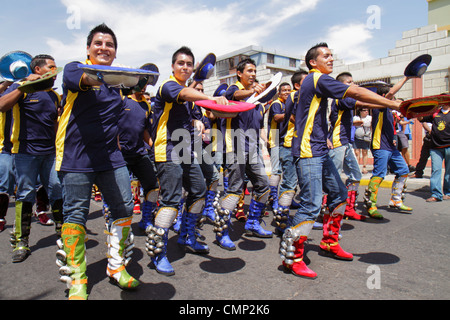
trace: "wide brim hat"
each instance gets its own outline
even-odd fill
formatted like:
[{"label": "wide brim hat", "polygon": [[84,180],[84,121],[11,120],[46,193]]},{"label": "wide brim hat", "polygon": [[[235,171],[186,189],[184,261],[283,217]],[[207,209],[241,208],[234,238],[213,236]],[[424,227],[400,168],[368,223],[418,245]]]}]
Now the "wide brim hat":
[{"label": "wide brim hat", "polygon": [[424,54],[419,56],[410,62],[405,69],[404,74],[407,77],[421,77],[426,71],[431,62],[432,58],[432,56],[428,54]]},{"label": "wide brim hat", "polygon": [[251,110],[257,106],[254,104],[245,102],[237,101],[229,101],[229,105],[224,105],[218,104],[213,100],[201,100],[194,102],[199,106],[211,111],[216,117],[223,118],[232,118],[236,117],[239,113]]},{"label": "wide brim hat", "polygon": [[216,57],[214,53],[209,53],[202,61],[199,65],[195,71],[193,78],[196,82],[201,82],[209,78],[213,73],[216,61]]},{"label": "wide brim hat", "polygon": [[277,87],[281,81],[282,77],[282,74],[283,73],[279,72],[273,76],[272,77],[269,81],[269,86],[260,94],[255,93],[246,101],[249,103],[255,103],[257,102],[264,103],[268,101],[275,95],[277,91]]},{"label": "wide brim hat", "polygon": [[225,94],[228,87],[229,86],[225,83],[224,83],[220,85],[219,86],[215,91],[213,95],[214,97],[223,96]]},{"label": "wide brim hat", "polygon": [[32,60],[32,56],[24,51],[13,51],[3,56],[0,60],[0,74],[5,80],[13,82],[23,79],[29,76],[32,72],[30,64]]},{"label": "wide brim hat", "polygon": [[151,63],[147,63],[140,67],[140,69],[154,72],[154,74],[148,76],[147,85],[151,85],[152,86],[156,85],[157,82],[159,78],[160,73],[158,68],[155,64]]},{"label": "wide brim hat", "polygon": [[418,98],[407,100],[402,102],[400,106],[400,111],[405,117],[409,119],[431,115],[435,113],[440,107],[446,105],[450,105],[450,95],[444,94],[442,95],[437,95]]},{"label": "wide brim hat", "polygon": [[85,73],[88,76],[96,81],[100,81],[108,85],[113,87],[126,88],[133,88],[138,84],[140,80],[146,77],[151,76],[159,75],[159,73],[149,70],[128,68],[111,66],[78,64],[78,67],[82,69]]},{"label": "wide brim hat", "polygon": [[392,87],[392,85],[380,80],[376,81],[372,81],[361,84],[359,86],[370,90],[376,93],[379,88],[386,87]]},{"label": "wide brim hat", "polygon": [[61,72],[64,69],[60,67],[56,68],[56,69],[46,73],[46,74],[42,75],[40,79],[35,80],[31,81],[27,81],[18,87],[18,88],[21,92],[29,94],[35,92],[48,90],[52,88],[54,84],[57,74]]}]

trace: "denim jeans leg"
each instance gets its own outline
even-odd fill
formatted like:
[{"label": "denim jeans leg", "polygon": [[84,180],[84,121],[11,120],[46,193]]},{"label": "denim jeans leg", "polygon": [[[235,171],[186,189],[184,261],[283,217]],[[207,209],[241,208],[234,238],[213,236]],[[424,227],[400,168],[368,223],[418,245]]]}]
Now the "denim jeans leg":
[{"label": "denim jeans leg", "polygon": [[159,207],[172,207],[177,209],[182,197],[182,191],[183,181],[182,183],[183,170],[181,164],[177,164],[172,162],[156,162],[157,171],[157,175],[159,180],[160,188],[160,198]]},{"label": "denim jeans leg", "polygon": [[347,196],[347,190],[341,178],[339,173],[334,165],[333,161],[331,159],[328,154],[322,157],[322,166],[323,174],[322,178],[323,188],[324,192],[327,193],[327,205],[331,213],[339,204],[346,202]]},{"label": "denim jeans leg", "polygon": [[387,165],[390,158],[391,153],[390,151],[378,149],[379,150],[372,150],[372,153],[374,160],[372,176],[374,176],[379,177],[384,179],[387,173]]},{"label": "denim jeans leg", "polygon": [[58,177],[57,173],[55,169],[55,155],[49,155],[47,156],[43,156],[42,160],[41,167],[39,174],[41,182],[46,189],[49,199],[50,205],[53,205],[56,200],[62,199],[62,191],[61,184]]},{"label": "denim jeans leg", "polygon": [[155,171],[152,163],[148,155],[135,155],[137,156],[130,157],[124,156],[125,161],[127,162],[127,166],[130,171],[134,174],[139,181],[144,191],[144,194],[146,194],[150,191],[158,188],[159,186]]},{"label": "denim jeans leg", "polygon": [[343,173],[344,167],[344,161],[346,154],[346,147],[347,146],[343,145],[342,146],[334,148],[329,150],[329,155],[333,162],[339,174]]},{"label": "denim jeans leg", "polygon": [[118,219],[132,216],[134,206],[130,183],[129,172],[126,166],[124,166],[119,168],[107,171],[100,172],[96,172],[96,175],[94,183],[98,186],[103,196],[106,203],[108,204],[111,215],[111,223]]},{"label": "denim jeans leg", "polygon": [[63,172],[58,172],[58,176],[61,182],[62,190],[64,223],[70,223],[79,224],[85,227],[86,225],[89,210],[92,188],[95,178],[95,173],[83,173]]},{"label": "denim jeans leg", "polygon": [[14,154],[13,158],[15,169],[15,173],[17,184],[16,200],[26,202],[28,202],[35,203],[37,178],[39,173],[40,159],[36,156],[31,155],[27,154]]},{"label": "denim jeans leg", "polygon": [[294,226],[304,221],[315,221],[320,213],[322,200],[322,160],[319,156],[312,158],[298,158],[296,161],[296,166],[298,178],[298,183],[300,188],[299,199],[299,208],[293,218],[293,224]]},{"label": "denim jeans leg", "polygon": [[397,177],[402,176],[409,174],[409,169],[407,164],[400,152],[398,150],[394,150],[391,154],[389,159],[388,162],[389,167],[394,171]]},{"label": "denim jeans leg", "polygon": [[201,169],[199,164],[195,161],[191,164],[182,164],[183,176],[183,187],[188,194],[186,198],[186,208],[190,208],[192,204],[206,197],[207,190],[205,180]]},{"label": "denim jeans leg", "polygon": [[430,153],[432,165],[432,171],[430,179],[431,196],[437,199],[442,200],[443,196],[442,189],[442,165],[444,158],[444,154],[443,149],[430,149]]},{"label": "denim jeans leg", "polygon": [[253,191],[256,198],[258,199],[264,194],[270,190],[269,185],[269,180],[267,174],[266,174],[264,165],[261,162],[256,164],[247,164],[245,170],[247,176],[251,182],[253,186]]},{"label": "denim jeans leg", "polygon": [[282,169],[282,176],[279,189],[280,196],[283,192],[288,191],[295,190],[298,182],[297,174],[295,166],[291,148],[286,148],[280,145],[280,162]]},{"label": "denim jeans leg", "polygon": [[15,181],[13,162],[13,155],[5,153],[0,153],[0,193],[5,193],[11,195],[14,193]]},{"label": "denim jeans leg", "polygon": [[353,182],[359,182],[362,178],[362,174],[360,169],[359,164],[353,149],[352,145],[350,143],[345,145],[345,154],[343,162],[343,168],[344,172],[348,178],[346,182],[346,185]]}]

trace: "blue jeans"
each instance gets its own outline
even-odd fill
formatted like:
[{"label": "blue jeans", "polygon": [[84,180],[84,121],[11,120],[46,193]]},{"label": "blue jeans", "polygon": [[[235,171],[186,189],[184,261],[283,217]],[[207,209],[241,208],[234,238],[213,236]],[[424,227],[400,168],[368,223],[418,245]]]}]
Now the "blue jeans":
[{"label": "blue jeans", "polygon": [[395,149],[391,151],[387,150],[377,149],[379,150],[372,150],[372,154],[374,158],[374,166],[373,170],[372,175],[377,177],[384,178],[387,173],[387,166],[389,165],[390,169],[395,172],[396,176],[397,177],[409,174],[409,169],[403,157],[399,151]]},{"label": "blue jeans", "polygon": [[150,158],[149,155],[123,155],[126,162],[128,170],[134,174],[139,181],[144,191],[144,196],[150,191],[159,188],[155,170]]},{"label": "blue jeans", "polygon": [[182,198],[182,191],[183,187],[188,194],[185,201],[186,208],[189,208],[197,201],[205,198],[207,190],[203,174],[199,165],[195,159],[191,164],[168,162],[156,162],[157,172],[160,185],[160,196],[159,207],[172,207],[177,209]]},{"label": "blue jeans", "polygon": [[330,149],[329,154],[334,164],[340,175],[343,171],[347,177],[346,185],[347,185],[353,182],[359,182],[362,178],[362,174],[352,146],[350,143],[349,143],[333,149]]},{"label": "blue jeans", "polygon": [[218,181],[220,178],[219,171],[215,162],[215,160],[214,156],[210,155],[205,149],[203,149],[202,156],[202,162],[200,163],[200,167],[204,176],[207,188],[208,187],[209,188],[213,182]]},{"label": "blue jeans", "polygon": [[280,162],[282,170],[282,176],[279,189],[280,196],[283,192],[288,191],[295,190],[298,183],[297,173],[291,148],[287,148],[280,145],[279,149],[280,157]]},{"label": "blue jeans", "polygon": [[[437,199],[442,200],[444,194],[450,196],[450,147],[445,148],[435,149],[430,149],[430,152],[432,164],[432,171],[430,181],[430,187],[432,196]],[[443,188],[441,188],[442,178],[442,165],[443,161],[445,165],[445,171],[444,175]]]},{"label": "blue jeans", "polygon": [[282,173],[281,160],[281,146],[275,146],[277,147],[270,148],[270,161],[272,169],[271,174],[274,175],[281,175]]},{"label": "blue jeans", "polygon": [[131,189],[128,168],[124,166],[117,169],[99,172],[76,173],[60,171],[58,174],[60,178],[62,186],[64,223],[74,223],[86,226],[90,203],[92,189],[93,183],[98,186],[103,196],[106,203],[108,204],[111,216],[110,223],[118,219],[132,216],[134,204]]},{"label": "blue jeans", "polygon": [[229,194],[235,194],[240,196],[244,190],[244,185],[248,179],[252,183],[254,195],[257,199],[269,191],[269,180],[260,156],[257,157],[258,161],[251,163],[247,155],[244,163],[239,163],[237,160],[236,155],[230,153],[227,155],[229,161],[232,157],[236,160],[227,166],[228,174],[228,187],[226,192]]},{"label": "blue jeans", "polygon": [[36,187],[38,184],[38,177],[47,192],[50,204],[52,205],[57,200],[62,199],[62,194],[61,185],[56,171],[55,170],[55,155],[37,155],[21,154],[13,154],[13,158],[17,183],[16,201],[29,202],[34,203],[36,196]]},{"label": "blue jeans", "polygon": [[13,158],[11,154],[6,154],[0,153],[0,193],[4,193],[6,194],[13,195],[15,186],[15,178],[14,173]]},{"label": "blue jeans", "polygon": [[347,190],[333,162],[328,154],[322,156],[310,158],[296,158],[296,166],[300,191],[299,196],[300,206],[293,219],[294,226],[304,221],[315,221],[319,215],[321,209],[323,190],[328,196],[326,201],[331,213],[339,204],[346,202],[347,196]]}]

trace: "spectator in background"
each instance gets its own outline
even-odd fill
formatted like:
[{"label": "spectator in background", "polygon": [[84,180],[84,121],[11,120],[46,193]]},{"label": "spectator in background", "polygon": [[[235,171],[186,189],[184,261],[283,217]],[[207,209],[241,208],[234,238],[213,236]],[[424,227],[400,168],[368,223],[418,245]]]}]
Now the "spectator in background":
[{"label": "spectator in background", "polygon": [[359,163],[361,163],[360,159],[362,158],[362,164],[363,166],[362,171],[363,175],[368,173],[366,166],[367,165],[368,151],[370,147],[371,135],[371,128],[372,118],[369,114],[368,108],[362,108],[357,115],[353,117],[353,122],[356,128],[355,133],[354,139],[355,151],[356,157]]},{"label": "spectator in background", "polygon": [[[431,197],[425,200],[428,202],[435,202],[445,200],[450,200],[450,111],[450,105],[443,105],[439,111],[433,115],[421,118],[419,121],[424,122],[432,122],[431,137],[431,147],[430,152],[432,164],[432,171],[430,181]],[[442,177],[442,165],[444,161],[445,167],[443,186],[441,185]]]}]

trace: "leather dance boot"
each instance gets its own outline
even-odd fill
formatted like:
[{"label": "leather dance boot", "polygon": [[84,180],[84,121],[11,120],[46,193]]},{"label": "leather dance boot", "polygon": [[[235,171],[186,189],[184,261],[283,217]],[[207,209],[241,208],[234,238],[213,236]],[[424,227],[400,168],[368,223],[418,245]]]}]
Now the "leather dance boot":
[{"label": "leather dance boot", "polygon": [[196,229],[202,213],[205,201],[203,200],[199,200],[189,207],[189,211],[183,212],[181,224],[180,231],[178,239],[178,244],[182,245],[190,249],[195,253],[209,253],[209,247],[205,244],[199,243],[197,240],[197,231]]},{"label": "leather dance boot", "polygon": [[272,211],[276,210],[278,207],[278,190],[279,184],[281,177],[280,175],[271,175],[269,178],[270,195],[269,197],[271,201]]},{"label": "leather dance boot", "polygon": [[343,250],[339,244],[339,234],[344,213],[346,204],[342,203],[335,208],[331,214],[324,215],[323,220],[323,237],[319,247],[320,247],[322,254],[338,259],[343,260],[353,260],[353,255]]},{"label": "leather dance boot", "polygon": [[168,207],[160,207],[156,214],[154,226],[149,226],[146,231],[147,235],[146,244],[146,250],[151,259],[151,261],[158,273],[168,276],[174,275],[175,272],[167,257],[167,249],[169,228],[173,223],[178,211],[176,208]]},{"label": "leather dance boot", "polygon": [[263,229],[260,224],[262,216],[266,206],[266,200],[268,197],[268,193],[264,194],[266,195],[261,196],[258,200],[252,199],[249,208],[249,212],[248,219],[245,225],[245,234],[248,236],[255,236],[261,238],[271,238],[274,234],[270,231]]},{"label": "leather dance boot", "polygon": [[354,220],[365,220],[365,216],[358,214],[355,210],[356,201],[358,194],[358,192],[359,182],[351,182],[347,187],[348,191],[347,204],[344,215],[346,219],[347,218]]},{"label": "leather dance boot", "polygon": [[364,201],[367,210],[370,216],[371,217],[375,219],[383,219],[383,216],[378,212],[377,203],[377,196],[379,189],[381,182],[382,184],[383,178],[374,176],[370,180],[368,187],[365,192]]},{"label": "leather dance boot", "polygon": [[157,202],[159,194],[159,189],[155,189],[150,191],[145,195],[145,197],[141,207],[142,209],[142,215],[141,219],[138,223],[139,228],[143,230],[146,230],[149,226],[153,224],[154,214],[155,209],[156,210],[157,206]]},{"label": "leather dance boot", "polygon": [[290,207],[293,199],[295,195],[295,190],[290,190],[282,193],[278,200],[278,209],[274,211],[274,220],[276,225],[276,229],[275,229],[278,233],[283,234],[286,228],[288,228],[290,224],[289,213]]},{"label": "leather dance boot", "polygon": [[57,242],[59,249],[56,254],[57,259],[56,262],[60,269],[60,281],[65,282],[69,290],[68,300],[87,300],[88,296],[87,291],[87,287],[88,279],[86,273],[85,243],[86,235],[85,229],[82,225],[70,223],[64,223],[62,227],[61,238]]},{"label": "leather dance boot", "polygon": [[14,247],[12,257],[12,262],[15,263],[22,262],[30,255],[31,251],[29,247],[29,238],[31,226],[32,212],[33,203],[29,202],[15,201],[15,212],[16,216],[15,219],[14,230],[11,239],[11,243]]},{"label": "leather dance boot", "polygon": [[402,198],[403,200],[403,191],[408,175],[402,175],[404,176],[396,177],[395,179],[392,186],[391,194],[391,198],[389,203],[389,207],[397,209],[400,211],[407,213],[411,213],[413,209],[412,208],[405,205],[404,204]]},{"label": "leather dance boot", "polygon": [[229,230],[231,226],[231,214],[235,209],[240,198],[239,195],[233,194],[229,194],[224,197],[218,201],[214,202],[214,204],[216,215],[213,229],[216,234],[216,239],[220,247],[226,250],[231,251],[237,249],[229,236]]},{"label": "leather dance boot", "polygon": [[208,189],[205,200],[205,206],[203,210],[202,215],[207,218],[210,222],[214,222],[215,216],[215,214],[213,204],[215,200],[219,195],[218,191],[217,190],[219,181],[217,180],[212,182]]},{"label": "leather dance boot", "polygon": [[114,221],[111,225],[109,232],[107,232],[108,260],[107,270],[106,272],[113,282],[123,289],[134,289],[139,285],[139,281],[129,275],[125,268],[131,259],[132,251],[134,244],[134,236],[131,230],[132,217],[126,217]]},{"label": "leather dance boot", "polygon": [[282,263],[285,268],[295,275],[301,277],[309,279],[313,279],[317,278],[317,273],[307,267],[303,259],[304,257],[304,245],[313,226],[313,221],[305,221],[294,227],[287,228],[283,234],[282,240],[280,244],[280,256],[283,261]]}]

